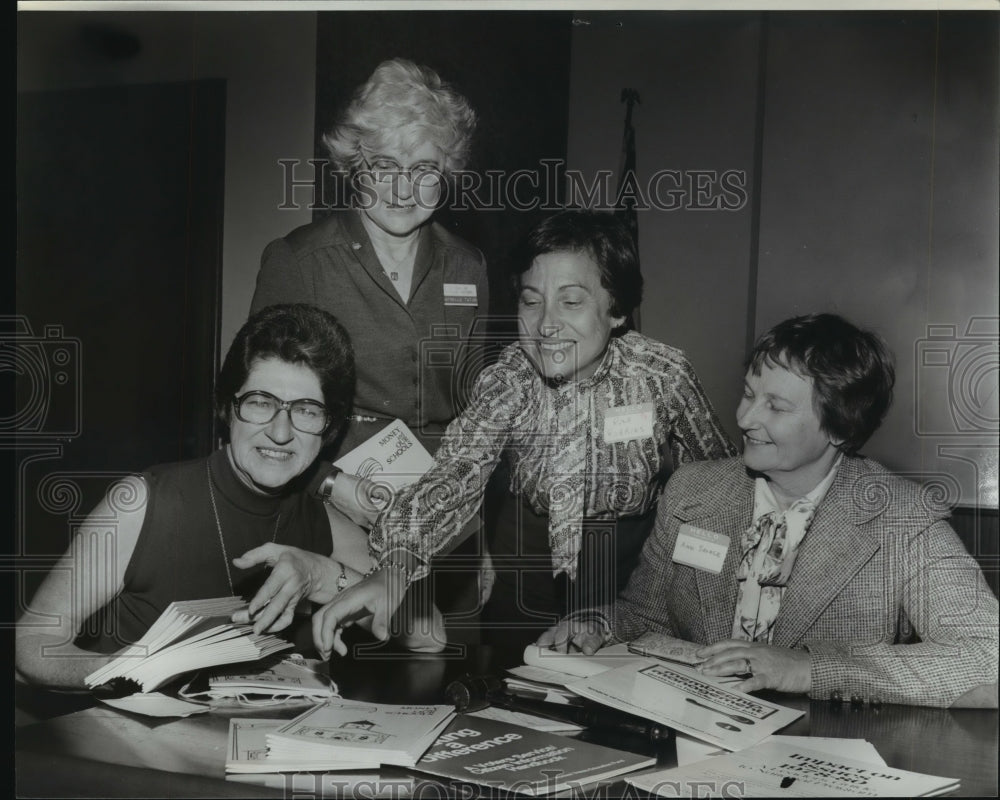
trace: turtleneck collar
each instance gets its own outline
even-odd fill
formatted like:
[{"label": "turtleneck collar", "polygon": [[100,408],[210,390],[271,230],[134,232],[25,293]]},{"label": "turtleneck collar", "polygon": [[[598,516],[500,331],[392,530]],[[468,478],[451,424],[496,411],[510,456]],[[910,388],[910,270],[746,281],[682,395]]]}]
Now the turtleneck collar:
[{"label": "turtleneck collar", "polygon": [[251,514],[266,517],[272,516],[279,512],[281,504],[287,493],[272,495],[264,495],[254,491],[240,480],[232,467],[227,450],[229,446],[224,446],[212,454],[209,459],[214,487],[231,504]]}]

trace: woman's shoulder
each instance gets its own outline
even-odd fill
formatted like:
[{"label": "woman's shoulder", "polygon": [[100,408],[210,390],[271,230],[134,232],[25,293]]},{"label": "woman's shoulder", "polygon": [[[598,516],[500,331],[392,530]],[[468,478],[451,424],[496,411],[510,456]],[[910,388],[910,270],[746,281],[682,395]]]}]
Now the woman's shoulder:
[{"label": "woman's shoulder", "polygon": [[465,259],[478,265],[482,265],[486,262],[481,250],[457,235],[448,230],[445,226],[438,222],[432,222],[430,226],[430,232],[437,248],[449,251],[449,256]]},{"label": "woman's shoulder", "polygon": [[[896,528],[914,531],[950,516],[952,507],[959,501],[957,485],[945,475],[922,482],[918,482],[897,474],[871,458],[862,456],[846,456],[839,469],[838,479],[834,485],[839,494],[848,493],[848,500],[859,521],[865,522],[880,519]],[[909,524],[900,528],[894,523],[906,520]]]},{"label": "woman's shoulder", "polygon": [[353,212],[345,211],[335,211],[323,218],[297,227],[284,236],[274,240],[267,246],[267,250],[281,247],[288,248],[297,259],[303,258],[320,249],[348,244],[351,237],[346,224],[346,215]]},{"label": "woman's shoulder", "polygon": [[686,354],[682,349],[666,344],[635,331],[630,331],[617,338],[618,346],[621,352],[626,369],[639,374],[654,374],[663,375],[691,371],[691,366]]}]

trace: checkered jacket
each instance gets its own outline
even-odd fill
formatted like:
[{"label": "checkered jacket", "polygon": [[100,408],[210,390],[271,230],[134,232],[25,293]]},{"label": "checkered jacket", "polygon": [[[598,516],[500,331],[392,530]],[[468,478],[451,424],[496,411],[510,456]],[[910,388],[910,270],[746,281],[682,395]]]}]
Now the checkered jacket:
[{"label": "checkered jacket", "polygon": [[[976,563],[946,521],[947,509],[935,503],[935,492],[893,475],[880,465],[864,458],[845,458],[801,545],[777,618],[772,645],[807,648],[811,652],[812,696],[826,699],[837,689],[846,700],[854,694],[870,701],[946,706],[972,687],[998,681],[998,603]],[[604,610],[616,640],[627,641],[647,630],[661,631],[702,644],[730,638],[737,595],[736,569],[740,559],[740,536],[752,520],[754,485],[739,458],[685,465],[672,476],[660,500],[655,530],[645,544],[640,563],[615,606]],[[731,542],[721,571],[718,575],[673,562],[672,554],[682,523],[728,535]]]}]

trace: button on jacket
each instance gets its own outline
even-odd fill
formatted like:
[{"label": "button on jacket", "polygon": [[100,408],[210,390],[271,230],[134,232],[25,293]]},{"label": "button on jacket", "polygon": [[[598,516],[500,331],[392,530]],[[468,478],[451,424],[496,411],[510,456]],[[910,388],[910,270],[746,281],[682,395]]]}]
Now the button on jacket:
[{"label": "button on jacket", "polygon": [[[309,302],[333,314],[347,329],[355,352],[357,383],[352,414],[376,422],[353,421],[337,453],[345,453],[397,417],[407,423],[433,454],[446,424],[458,414],[481,364],[483,348],[479,330],[473,335],[473,322],[488,312],[488,279],[483,253],[433,222],[421,229],[409,302],[404,303],[382,268],[357,211],[337,211],[326,218],[295,229],[285,237],[271,242],[264,251],[250,312],[278,303]],[[474,285],[476,305],[457,305],[455,294],[445,297],[445,284],[465,286],[465,301]]]}]

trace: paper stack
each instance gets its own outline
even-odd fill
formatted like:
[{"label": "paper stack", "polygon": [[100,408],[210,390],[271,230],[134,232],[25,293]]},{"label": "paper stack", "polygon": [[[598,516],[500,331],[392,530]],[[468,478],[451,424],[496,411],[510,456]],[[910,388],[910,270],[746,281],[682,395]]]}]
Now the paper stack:
[{"label": "paper stack", "polygon": [[210,666],[256,660],[292,647],[290,643],[275,636],[254,634],[252,626],[232,623],[230,619],[234,612],[246,607],[246,602],[236,597],[172,602],[141,639],[103,667],[87,676],[84,681],[90,689],[118,679],[134,682],[142,692],[151,692],[180,674]]},{"label": "paper stack", "polygon": [[336,769],[344,762],[413,767],[455,715],[454,707],[445,705],[402,705],[374,704],[344,700],[329,700],[310,709],[266,736],[267,753],[266,762],[273,766],[270,771],[282,771],[287,763],[306,761],[325,765],[316,769]]},{"label": "paper stack", "polygon": [[681,767],[652,772],[626,779],[628,783],[646,792],[665,797],[702,797],[713,796],[759,798],[780,796],[793,797],[889,797],[934,796],[954,791],[960,783],[955,779],[921,774],[839,756],[825,748],[811,749],[796,742],[784,742],[776,738],[739,751],[716,756]]}]

